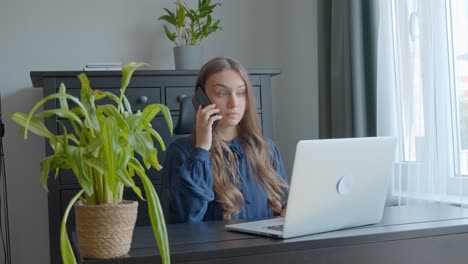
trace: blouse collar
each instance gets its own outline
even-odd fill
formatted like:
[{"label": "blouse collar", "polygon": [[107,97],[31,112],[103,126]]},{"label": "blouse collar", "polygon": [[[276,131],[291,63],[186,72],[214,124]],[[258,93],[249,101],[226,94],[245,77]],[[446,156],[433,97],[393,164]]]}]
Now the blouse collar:
[{"label": "blouse collar", "polygon": [[240,143],[239,137],[235,137],[232,141],[228,142],[225,143],[230,147],[231,151],[232,151],[236,154],[239,159],[244,157],[244,155],[241,142]]}]

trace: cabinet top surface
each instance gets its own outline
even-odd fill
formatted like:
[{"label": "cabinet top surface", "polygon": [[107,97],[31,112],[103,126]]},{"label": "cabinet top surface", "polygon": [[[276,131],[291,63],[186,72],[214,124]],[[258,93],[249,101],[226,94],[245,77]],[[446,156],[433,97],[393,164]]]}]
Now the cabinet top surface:
[{"label": "cabinet top surface", "polygon": [[[121,76],[121,71],[31,71],[30,75],[32,82],[34,88],[43,87],[43,78],[66,77],[75,77],[81,73],[85,73],[89,77],[106,77]],[[198,74],[199,70],[136,70],[132,76],[194,76]],[[282,72],[278,69],[252,69],[247,71],[249,75],[265,75],[274,76],[279,74]]]}]

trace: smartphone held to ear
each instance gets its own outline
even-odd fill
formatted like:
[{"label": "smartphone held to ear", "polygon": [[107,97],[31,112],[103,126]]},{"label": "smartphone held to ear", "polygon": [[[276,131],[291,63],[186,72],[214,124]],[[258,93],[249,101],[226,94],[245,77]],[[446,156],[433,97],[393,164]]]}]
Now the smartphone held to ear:
[{"label": "smartphone held to ear", "polygon": [[[201,87],[197,87],[195,91],[195,94],[192,99],[192,103],[195,109],[196,112],[201,104],[202,107],[203,108],[211,104],[212,104],[208,97],[207,96],[203,88]],[[212,126],[213,130],[214,129],[218,121],[215,121]],[[217,114],[213,114],[212,116],[216,115]]]},{"label": "smartphone held to ear", "polygon": [[195,94],[192,100],[192,103],[196,111],[198,108],[201,104],[202,108],[203,108],[213,103],[211,103],[211,102],[204,91],[202,87],[197,87],[195,91]]}]

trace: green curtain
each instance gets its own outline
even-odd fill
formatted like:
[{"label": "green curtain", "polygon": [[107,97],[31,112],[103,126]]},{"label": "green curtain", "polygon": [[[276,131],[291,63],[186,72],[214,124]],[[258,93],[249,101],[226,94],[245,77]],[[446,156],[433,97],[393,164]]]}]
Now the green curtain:
[{"label": "green curtain", "polygon": [[318,0],[318,13],[319,95],[319,138],[361,137],[376,135],[376,67],[378,16],[378,4],[371,0]]}]

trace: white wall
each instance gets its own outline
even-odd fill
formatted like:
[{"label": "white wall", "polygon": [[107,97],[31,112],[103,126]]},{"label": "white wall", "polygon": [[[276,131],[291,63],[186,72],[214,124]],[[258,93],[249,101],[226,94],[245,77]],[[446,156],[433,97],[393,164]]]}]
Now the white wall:
[{"label": "white wall", "polygon": [[[154,69],[173,69],[172,45],[164,36],[161,23],[155,21],[162,13],[162,7],[173,7],[171,0],[140,0],[136,1],[122,0],[79,1],[59,0],[0,0],[0,87],[4,115],[18,111],[28,111],[42,95],[42,89],[32,89],[28,71],[80,70],[87,62],[114,61],[144,61],[150,63]],[[223,31],[216,32],[204,42],[205,59],[220,55],[235,57],[248,68],[279,68],[283,73],[273,79],[273,102],[275,139],[281,149],[286,167],[289,173],[297,139],[318,137],[316,10],[316,1],[300,0],[283,1],[279,0],[222,0],[216,15],[222,18]],[[47,204],[47,194],[40,188],[38,180],[39,162],[44,156],[44,141],[32,135],[27,142],[17,136],[18,127],[4,117],[7,129],[4,143],[6,160],[12,255],[14,263],[49,263]]]}]

